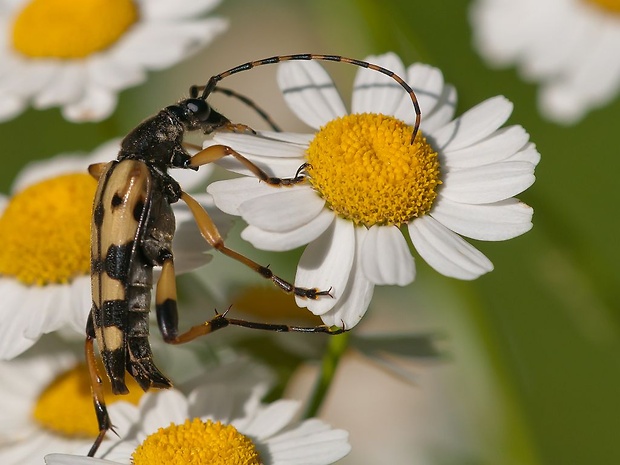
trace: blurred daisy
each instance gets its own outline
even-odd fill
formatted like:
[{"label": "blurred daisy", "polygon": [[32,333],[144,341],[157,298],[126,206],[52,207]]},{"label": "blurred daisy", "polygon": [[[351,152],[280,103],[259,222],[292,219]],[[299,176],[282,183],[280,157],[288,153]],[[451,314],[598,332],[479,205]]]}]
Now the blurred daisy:
[{"label": "blurred daisy", "polygon": [[279,400],[265,406],[259,401],[266,391],[261,387],[232,388],[224,379],[220,384],[200,385],[187,396],[175,390],[148,393],[141,400],[138,407],[117,403],[109,408],[119,432],[129,431],[129,435],[115,441],[110,441],[102,449],[102,459],[54,454],[46,456],[46,465],[67,465],[124,464],[129,465],[182,464],[243,464],[280,465],[297,464],[320,465],[333,463],[346,455],[350,450],[347,431],[333,429],[318,419],[299,421],[294,419],[299,406],[296,400]]},{"label": "blurred daisy", "polygon": [[218,18],[194,19],[215,7],[219,0],[184,0],[172,2],[164,0],[86,0],[78,2],[63,0],[0,0],[0,121],[12,118],[21,113],[31,101],[37,110],[61,105],[64,118],[74,122],[97,121],[107,118],[117,105],[117,92],[145,81],[147,70],[158,70],[170,67],[207,44],[226,29],[227,22]]},{"label": "blurred daisy", "polygon": [[305,162],[308,182],[289,188],[275,188],[259,182],[231,159],[218,162],[227,168],[250,176],[211,184],[208,188],[219,208],[228,213],[241,216],[249,225],[241,235],[259,249],[281,251],[308,244],[298,265],[295,286],[331,289],[332,298],[306,300],[296,297],[298,305],[321,317],[326,324],[351,328],[359,322],[368,307],[375,285],[407,285],[415,279],[415,266],[404,233],[407,232],[416,250],[431,266],[444,275],[461,279],[474,279],[494,268],[486,257],[459,236],[496,241],[518,236],[531,228],[532,209],[512,197],[534,183],[534,169],[540,157],[522,126],[501,127],[512,113],[512,104],[502,96],[487,100],[453,120],[457,94],[452,86],[445,84],[440,70],[417,63],[406,69],[397,56],[388,54],[367,59],[405,77],[418,96],[423,116],[421,130],[414,143],[410,144],[415,110],[401,87],[381,73],[359,69],[354,86],[350,116],[328,75],[317,62],[287,62],[279,68],[278,80],[286,101],[299,118],[316,130],[316,134],[262,133],[258,136],[217,134],[212,142],[231,146],[276,177],[291,177]]},{"label": "blurred daisy", "polygon": [[472,5],[470,16],[473,28],[475,45],[483,57],[492,65],[505,66],[516,64],[525,79],[540,82],[538,100],[540,110],[545,117],[560,123],[568,124],[577,123],[590,109],[602,106],[614,98],[620,87],[620,4],[617,0],[547,0],[543,2],[536,0],[515,1],[507,0],[479,0]]},{"label": "blurred daisy", "polygon": [[[0,359],[9,359],[29,348],[42,334],[52,332],[67,326],[83,334],[88,313],[92,304],[90,293],[90,221],[93,199],[97,183],[86,171],[89,164],[116,159],[121,140],[114,140],[103,145],[88,156],[64,155],[45,161],[35,162],[25,167],[15,180],[10,198],[0,194],[0,240],[3,244],[0,254],[0,293],[3,297],[0,307]],[[174,206],[178,225],[174,243],[179,271],[186,271],[206,263],[210,257],[204,254],[209,248],[200,235],[187,208]],[[187,190],[204,181],[210,170],[198,174],[187,169],[173,174]],[[217,209],[211,207],[209,211],[224,234],[227,228],[227,221]],[[212,206],[212,202],[206,194],[197,198],[206,207]]]},{"label": "blurred daisy", "polygon": [[[26,463],[41,463],[44,455],[51,453],[79,453],[90,448],[99,431],[93,407],[90,380],[86,366],[76,354],[83,354],[83,345],[67,344],[49,335],[27,353],[13,360],[0,362],[0,375],[3,380],[0,390],[0,462],[4,465],[16,465]],[[228,383],[229,387],[236,389],[240,387],[266,390],[272,379],[272,374],[265,368],[246,359],[235,359],[221,365],[205,365],[205,358],[190,360],[187,356],[181,364],[186,371],[205,370],[205,373],[187,383],[188,388],[197,384],[210,387],[215,383],[220,390],[221,383]],[[118,415],[119,423],[128,404],[136,405],[144,393],[133,379],[128,377],[129,395],[114,396],[107,380],[104,376],[105,398],[115,425],[117,421],[116,407],[122,411]],[[158,353],[160,361],[178,364],[174,359],[167,359],[167,354]],[[104,441],[105,445],[115,435],[111,434]],[[179,347],[174,347],[175,354]]]},{"label": "blurred daisy", "polygon": [[[68,346],[52,338],[44,340],[26,354],[13,360],[0,362],[0,375],[3,381],[0,391],[0,462],[7,465],[34,463],[36,458],[40,460],[46,453],[57,452],[73,453],[91,445],[98,433],[98,427],[93,406],[87,369],[76,354],[81,354],[84,350],[76,345]],[[106,381],[106,401],[112,405],[120,399],[137,404],[143,393],[133,379],[129,379],[130,394],[126,396],[114,396]]]}]

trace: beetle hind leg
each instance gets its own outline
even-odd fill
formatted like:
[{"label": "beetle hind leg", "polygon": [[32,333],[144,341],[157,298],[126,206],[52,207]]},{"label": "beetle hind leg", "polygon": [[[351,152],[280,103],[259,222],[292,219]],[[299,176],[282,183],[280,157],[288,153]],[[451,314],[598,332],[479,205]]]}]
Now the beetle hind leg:
[{"label": "beetle hind leg", "polygon": [[89,458],[94,456],[105,436],[108,430],[114,430],[106,407],[103,390],[103,383],[98,371],[94,349],[95,336],[92,321],[92,314],[89,316],[86,333],[87,333],[85,344],[85,355],[90,378],[92,396],[98,424],[99,432],[97,437],[88,453]]}]

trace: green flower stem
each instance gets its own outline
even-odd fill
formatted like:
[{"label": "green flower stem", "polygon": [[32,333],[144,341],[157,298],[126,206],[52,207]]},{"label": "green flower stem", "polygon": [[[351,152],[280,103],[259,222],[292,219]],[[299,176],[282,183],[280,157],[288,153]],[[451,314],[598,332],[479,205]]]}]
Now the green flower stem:
[{"label": "green flower stem", "polygon": [[330,386],[333,380],[339,363],[343,355],[348,348],[350,336],[348,332],[342,334],[330,337],[322,362],[320,374],[310,398],[303,418],[308,418],[315,417],[319,411],[324,401]]}]

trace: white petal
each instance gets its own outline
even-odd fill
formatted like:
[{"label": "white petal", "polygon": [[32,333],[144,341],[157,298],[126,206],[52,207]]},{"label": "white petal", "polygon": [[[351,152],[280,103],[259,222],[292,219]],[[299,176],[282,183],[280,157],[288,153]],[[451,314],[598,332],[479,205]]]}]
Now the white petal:
[{"label": "white petal", "polygon": [[320,64],[314,61],[306,62],[285,62],[279,66],[277,75],[278,83],[286,101],[293,112],[304,122],[315,129],[318,129],[329,121],[342,116],[347,113],[343,103],[330,77]]},{"label": "white petal", "polygon": [[530,230],[532,226],[533,209],[525,204],[514,198],[491,204],[473,205],[454,202],[444,197],[440,197],[436,201],[431,212],[431,216],[448,228],[461,235],[479,240],[498,241],[509,239],[520,235]]},{"label": "white petal", "polygon": [[518,161],[507,161],[469,169],[451,170],[444,174],[443,182],[439,194],[456,202],[478,204],[491,203],[503,200],[513,196],[523,191],[533,184],[535,180],[534,174],[534,167],[531,163]]},{"label": "white petal", "polygon": [[61,67],[52,80],[35,95],[33,103],[36,108],[43,109],[57,105],[61,105],[74,102],[83,96],[87,76],[86,69],[82,64],[72,63]]},{"label": "white petal", "polygon": [[273,193],[274,188],[264,183],[260,183],[256,178],[247,177],[215,182],[207,186],[207,192],[212,195],[216,206],[226,213],[238,216],[241,214],[239,210],[241,204],[248,200]]},{"label": "white petal", "polygon": [[397,285],[404,286],[411,283],[415,277],[415,269],[413,260],[406,241],[399,229],[395,227],[373,226],[368,231],[362,243],[362,249],[359,257],[363,271],[367,278],[376,285]]},{"label": "white petal", "polygon": [[252,199],[247,200],[240,205],[239,211],[243,219],[248,223],[266,231],[285,232],[303,227],[317,216],[323,209],[325,203],[309,185],[286,188],[273,188],[273,193]]},{"label": "white petal", "polygon": [[455,168],[469,168],[497,162],[507,159],[516,153],[526,145],[529,139],[529,134],[520,126],[511,126],[509,127],[501,128],[493,134],[485,139],[469,147],[457,150],[448,150],[444,151],[444,157],[447,166]]},{"label": "white petal", "polygon": [[538,152],[534,143],[528,143],[524,148],[513,155],[508,160],[515,161],[524,161],[532,164],[536,167],[540,161],[541,157],[539,152]]},{"label": "white petal", "polygon": [[244,427],[243,434],[256,437],[261,440],[274,434],[283,429],[292,421],[300,406],[300,402],[295,400],[279,400],[262,408],[255,417],[252,422],[248,424]]},{"label": "white petal", "polygon": [[[405,89],[392,78],[377,71],[366,68],[360,68],[356,75],[353,88],[351,113],[380,113],[386,115],[394,115],[401,101],[405,99],[409,100]],[[391,71],[406,81],[405,68],[400,58],[395,54],[390,52],[382,55],[365,57],[365,61],[372,63]]]},{"label": "white petal", "polygon": [[313,300],[295,297],[297,305],[302,308],[306,307],[316,315],[321,315],[333,307],[344,293],[355,255],[355,234],[353,225],[344,219],[336,218],[329,228],[317,239],[306,247],[298,266],[295,281],[295,285],[299,287],[314,288],[325,290],[331,289],[330,293],[333,297],[326,296]]},{"label": "white petal", "polygon": [[295,144],[288,143],[278,139],[276,133],[276,138],[269,138],[258,135],[227,133],[217,133],[213,139],[216,143],[229,146],[243,155],[248,156],[256,155],[265,157],[282,158],[298,158],[301,165],[305,156],[305,150],[307,146],[302,146]]},{"label": "white petal", "polygon": [[334,213],[324,208],[320,213],[301,228],[285,232],[280,232],[266,231],[251,225],[244,229],[241,234],[242,238],[250,243],[255,247],[262,250],[275,251],[285,251],[294,249],[310,243],[324,233],[334,219]]},{"label": "white petal", "polygon": [[24,111],[27,105],[26,99],[15,95],[8,94],[0,89],[0,122],[7,121],[15,117]]},{"label": "white petal", "polygon": [[150,19],[157,19],[167,21],[186,18],[194,18],[207,12],[215,8],[222,0],[176,0],[173,4],[167,0],[149,0],[140,2],[141,7],[140,10],[142,17]]},{"label": "white petal", "polygon": [[71,122],[100,121],[109,117],[117,106],[117,94],[101,87],[91,85],[86,88],[84,93],[80,99],[64,106],[62,110],[63,117]]},{"label": "white petal", "polygon": [[316,419],[310,419],[291,429],[267,441],[267,450],[274,463],[285,465],[305,464],[310,465],[322,465],[336,462],[350,452],[351,447],[348,443],[348,433],[343,430],[334,430],[320,420]]},{"label": "white petal", "polygon": [[437,271],[443,275],[465,280],[472,280],[492,270],[494,266],[482,253],[469,244],[460,237],[443,226],[431,217],[427,215],[413,221],[408,228],[413,245],[425,261]]},{"label": "white petal", "polygon": [[513,105],[509,100],[502,96],[496,96],[485,101],[472,108],[456,119],[444,127],[434,132],[433,131],[434,147],[439,150],[455,150],[466,147],[485,138],[497,130],[500,126],[504,124],[512,112]]},{"label": "white petal", "polygon": [[457,98],[456,88],[451,85],[446,85],[434,110],[429,115],[423,112],[422,116],[421,127],[424,134],[432,136],[434,133],[442,128],[453,119],[456,110]]},{"label": "white petal", "polygon": [[[423,118],[430,116],[434,111],[444,92],[444,81],[443,76],[440,70],[429,65],[416,63],[408,67],[407,72],[407,82],[411,85],[414,90],[419,103]],[[412,105],[409,99],[401,99],[400,105],[393,115],[409,124],[413,124],[415,117],[415,113]]]},{"label": "white petal", "polygon": [[113,54],[100,54],[89,59],[87,66],[90,80],[94,83],[100,86],[108,89],[117,91],[140,84],[146,80],[147,74],[138,64],[124,61],[116,60]]},{"label": "white petal", "polygon": [[54,453],[55,454],[49,454],[44,457],[46,465],[119,465],[118,463],[103,459],[74,455]]},{"label": "white petal", "polygon": [[[141,398],[139,405],[142,417],[140,436],[146,436],[157,431],[161,427],[167,427],[171,423],[182,424],[189,416],[187,400],[184,395],[175,389],[156,391],[148,393]],[[143,440],[143,437],[138,438]]]},{"label": "white petal", "polygon": [[129,33],[119,40],[111,52],[114,60],[118,62],[132,62],[151,69],[164,69],[180,61],[210,41],[216,36],[227,28],[227,22],[220,19],[213,18],[199,21],[186,21],[170,23],[155,22],[135,24]]},{"label": "white petal", "polygon": [[315,136],[315,134],[299,133],[284,132],[266,131],[260,131],[259,135],[264,137],[268,139],[286,142],[292,144],[304,147],[304,151],[308,146],[309,144]]},{"label": "white petal", "polygon": [[[359,323],[367,311],[373,295],[375,286],[366,276],[361,266],[359,258],[361,250],[361,246],[357,245],[356,259],[353,264],[346,287],[344,294],[338,301],[337,305],[321,316],[324,323],[329,326],[336,326],[351,329]],[[358,244],[362,241],[358,233],[356,240]]]}]

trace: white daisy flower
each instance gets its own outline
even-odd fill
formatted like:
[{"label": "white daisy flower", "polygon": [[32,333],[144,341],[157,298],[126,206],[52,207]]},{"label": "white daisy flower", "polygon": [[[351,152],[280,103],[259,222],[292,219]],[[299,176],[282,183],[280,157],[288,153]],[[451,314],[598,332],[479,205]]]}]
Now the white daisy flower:
[{"label": "white daisy flower", "polygon": [[473,3],[470,16],[473,28],[475,46],[484,58],[492,65],[501,67],[515,64],[525,79],[541,83],[538,98],[540,111],[546,117],[557,122],[567,124],[577,123],[589,110],[604,105],[617,95],[620,84],[620,3],[616,0],[529,0],[520,1],[502,0],[479,0]]},{"label": "white daisy flower", "polygon": [[[93,200],[97,183],[87,172],[88,164],[116,159],[121,140],[115,140],[102,145],[89,156],[67,155],[30,164],[17,176],[10,197],[0,194],[0,240],[3,244],[0,254],[0,294],[4,297],[0,307],[0,359],[10,359],[31,347],[41,335],[68,326],[83,335],[88,313],[92,305],[90,282],[90,220]],[[178,271],[186,271],[206,263],[211,257],[202,253],[211,249],[202,238],[187,207],[174,205],[177,216],[177,232],[174,243]],[[178,170],[172,174],[188,189],[205,180],[209,170],[200,173]],[[199,199],[225,234],[229,225],[223,214],[213,207],[212,201],[206,194]]]},{"label": "white daisy flower", "polygon": [[296,464],[319,465],[334,463],[350,451],[347,432],[333,429],[317,418],[303,421],[294,420],[300,403],[292,400],[279,400],[267,405],[259,403],[265,388],[234,388],[223,380],[220,384],[200,385],[186,397],[180,391],[172,390],[146,393],[137,407],[119,403],[109,406],[121,438],[103,447],[103,459],[54,454],[45,457],[46,465],[103,465],[206,464],[285,465]]},{"label": "white daisy flower", "polygon": [[468,281],[494,269],[490,260],[459,236],[496,242],[517,236],[531,229],[532,209],[513,197],[534,183],[534,169],[540,157],[522,126],[501,127],[512,113],[512,103],[500,96],[487,100],[453,120],[457,91],[445,83],[439,69],[417,63],[406,69],[397,56],[389,54],[366,59],[404,76],[417,94],[423,115],[420,133],[411,145],[414,110],[402,88],[382,74],[365,69],[357,71],[350,116],[328,75],[317,62],[290,62],[282,64],[277,79],[290,108],[306,123],[318,131],[314,134],[264,133],[253,135],[216,134],[213,143],[228,144],[274,176],[291,178],[305,162],[308,182],[288,188],[276,188],[259,182],[232,160],[221,160],[220,165],[250,176],[217,182],[207,187],[219,208],[228,213],[241,216],[249,225],[241,235],[259,249],[281,251],[307,245],[296,271],[295,286],[331,289],[332,298],[308,300],[297,297],[297,304],[320,316],[326,324],[351,328],[359,322],[368,307],[375,285],[407,285],[415,279],[415,266],[404,234],[406,230],[416,250],[428,264],[444,275]]},{"label": "white daisy flower", "polygon": [[[0,390],[0,462],[4,465],[19,465],[25,463],[42,463],[43,456],[50,453],[79,453],[90,448],[98,433],[98,427],[90,389],[90,380],[86,366],[77,354],[83,354],[83,346],[65,343],[49,335],[37,344],[30,352],[10,361],[0,361],[0,375],[3,380]],[[234,389],[255,387],[264,391],[272,381],[272,374],[265,368],[247,359],[236,359],[221,365],[205,366],[204,356],[198,366],[186,357],[183,364],[188,371],[209,368],[203,375],[189,382],[188,386],[200,385],[211,386],[214,382],[219,387],[224,382]],[[117,419],[114,409],[118,407],[123,411],[127,405],[137,405],[144,393],[133,379],[128,377],[129,395],[114,396],[105,378],[105,398],[115,424]],[[110,433],[104,441],[104,447],[115,436]],[[122,412],[118,416],[119,424],[124,416]],[[159,354],[160,358],[166,358],[166,354]],[[121,406],[116,405],[120,401]]]},{"label": "white daisy flower", "polygon": [[227,21],[218,18],[194,19],[213,9],[220,0],[181,0],[172,2],[165,0],[87,0],[76,2],[61,0],[0,0],[0,121],[12,118],[19,114],[31,103],[37,110],[61,105],[64,118],[74,122],[97,121],[107,118],[117,105],[117,92],[145,81],[147,70],[159,70],[172,66],[210,42],[227,27]]}]

